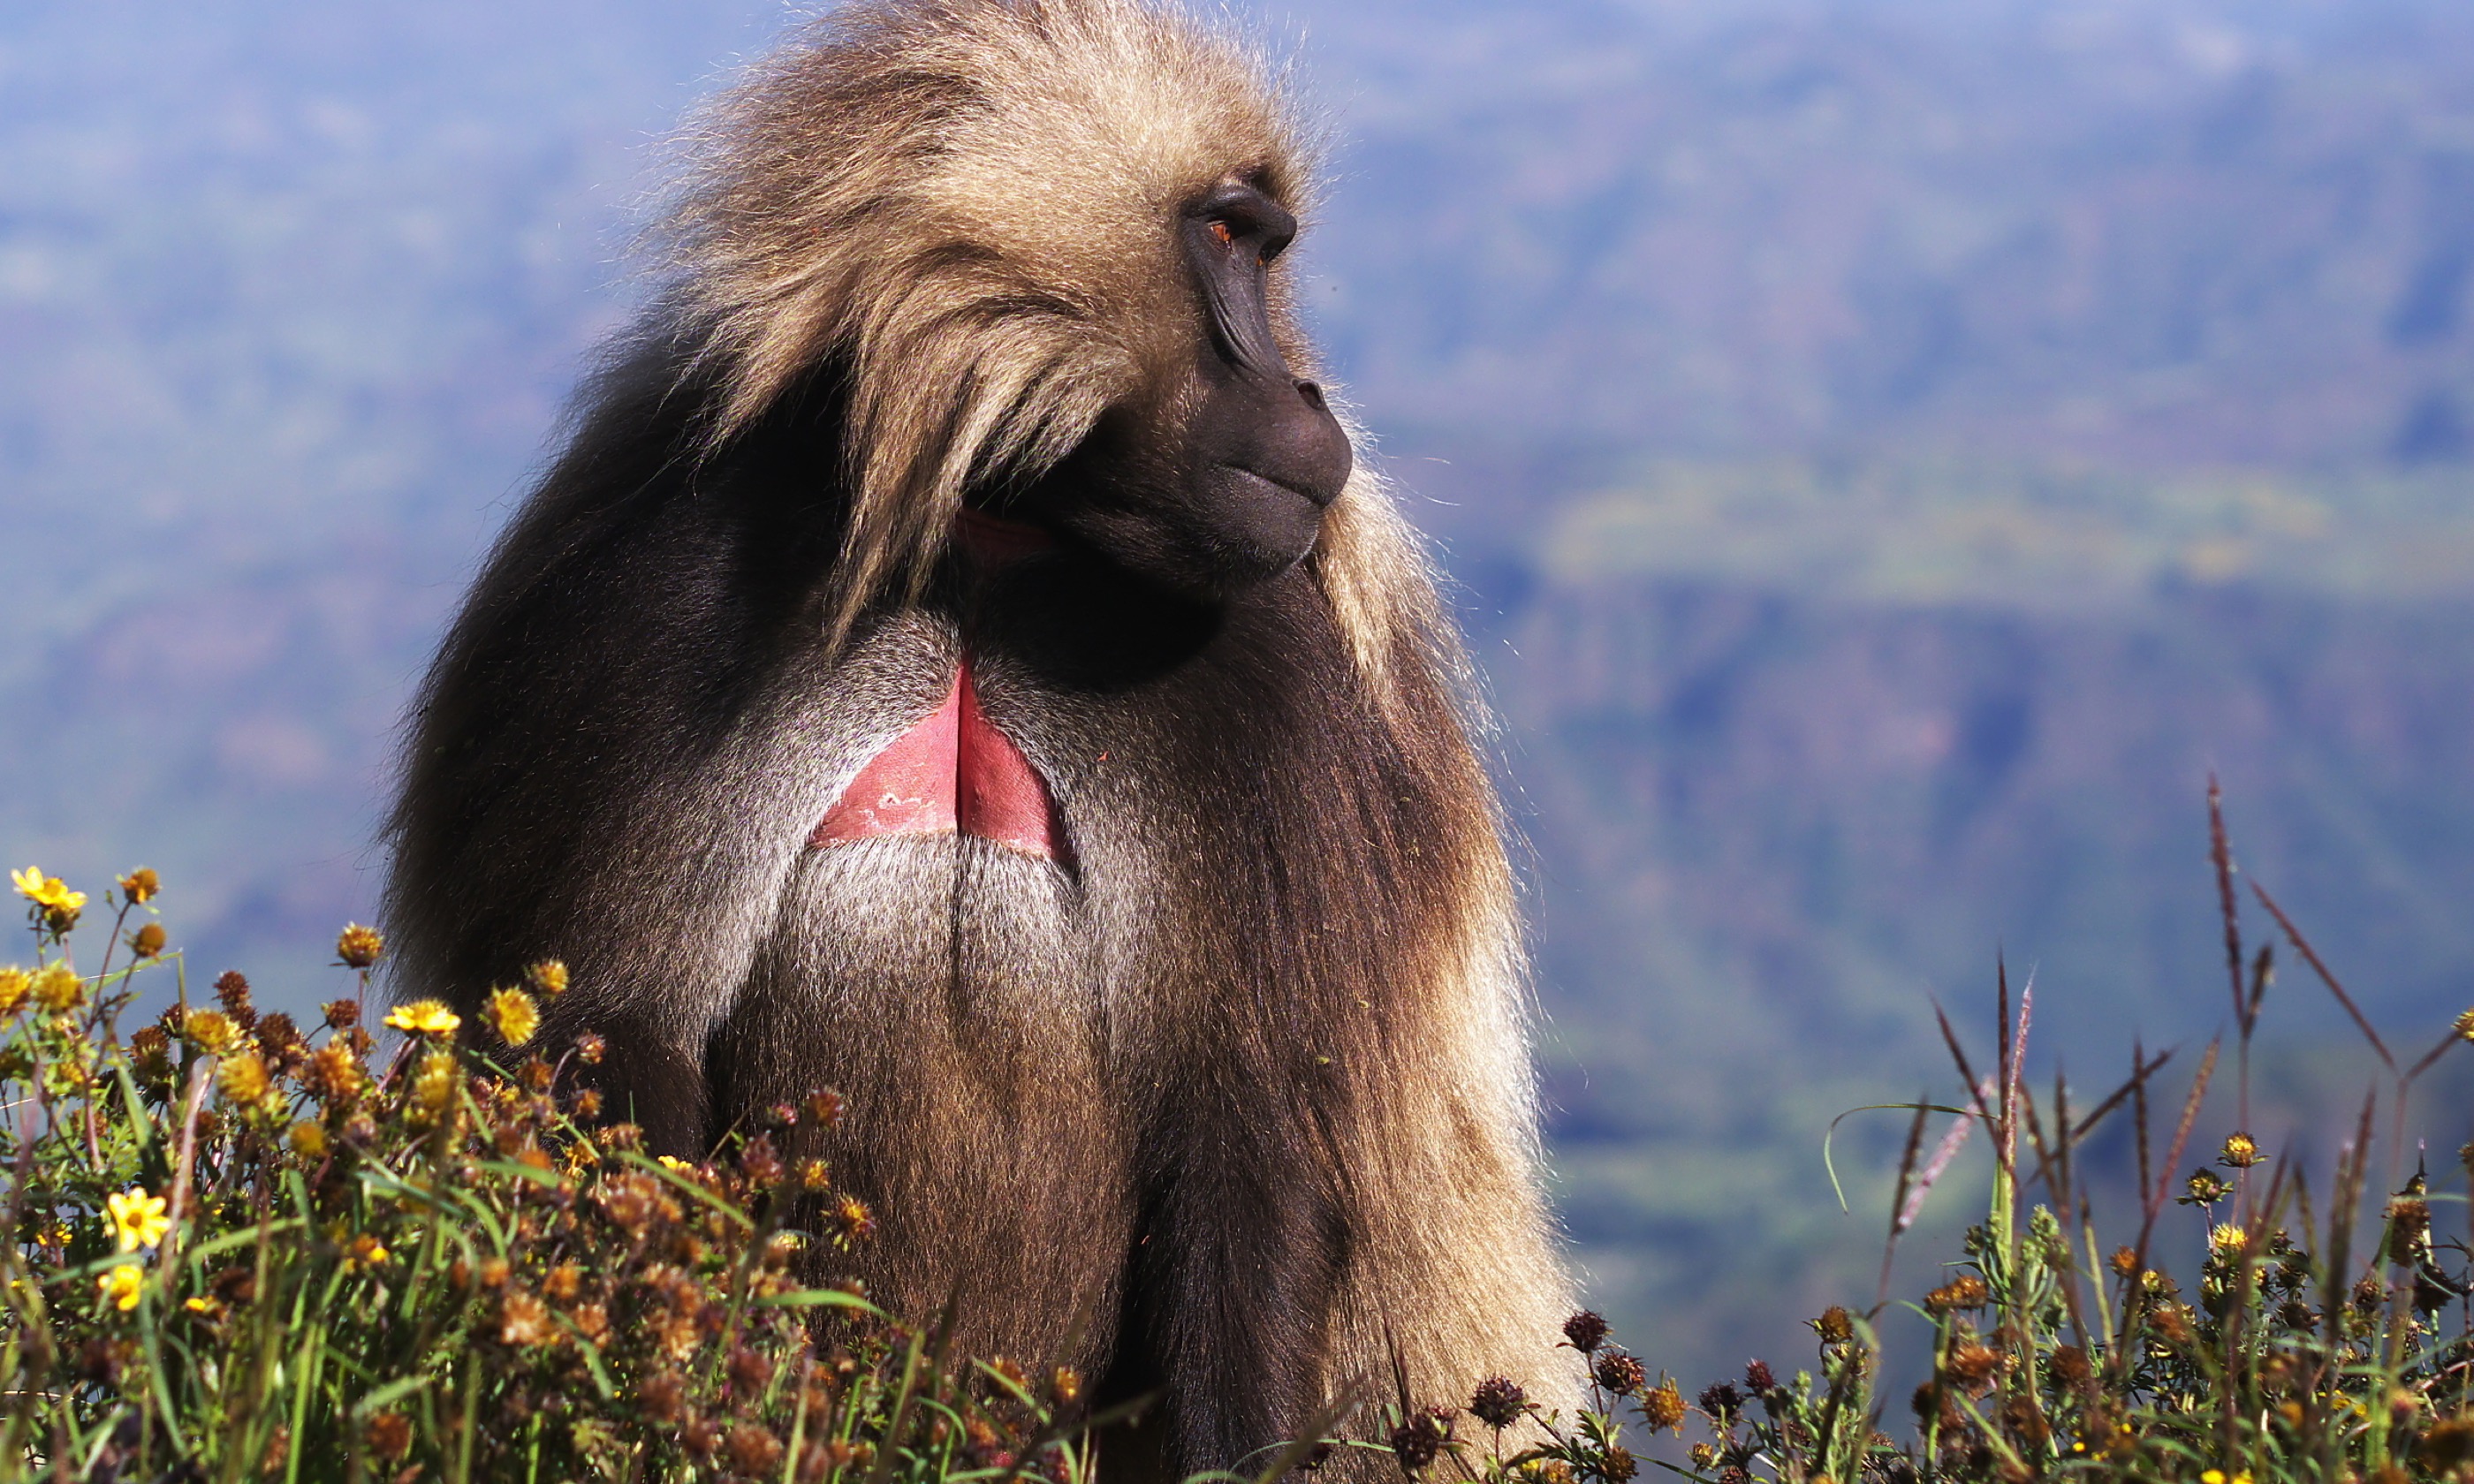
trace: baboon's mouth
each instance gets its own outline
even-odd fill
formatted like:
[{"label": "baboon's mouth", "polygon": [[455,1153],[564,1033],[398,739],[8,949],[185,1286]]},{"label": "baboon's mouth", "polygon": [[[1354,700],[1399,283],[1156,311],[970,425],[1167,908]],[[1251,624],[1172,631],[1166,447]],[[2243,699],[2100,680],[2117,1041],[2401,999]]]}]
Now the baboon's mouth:
[{"label": "baboon's mouth", "polygon": [[1215,467],[1225,474],[1236,476],[1242,488],[1257,493],[1276,491],[1304,500],[1320,510],[1328,507],[1335,495],[1315,491],[1240,465],[1222,464]]}]

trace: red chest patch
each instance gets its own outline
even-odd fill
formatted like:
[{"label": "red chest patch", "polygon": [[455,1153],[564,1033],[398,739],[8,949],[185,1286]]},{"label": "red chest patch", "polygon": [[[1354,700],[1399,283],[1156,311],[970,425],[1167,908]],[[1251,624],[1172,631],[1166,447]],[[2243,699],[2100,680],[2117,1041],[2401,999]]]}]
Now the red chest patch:
[{"label": "red chest patch", "polygon": [[864,765],[809,838],[813,849],[877,836],[962,832],[1041,858],[1058,858],[1063,852],[1052,800],[1042,779],[1014,743],[988,722],[979,706],[966,658],[943,703]]}]

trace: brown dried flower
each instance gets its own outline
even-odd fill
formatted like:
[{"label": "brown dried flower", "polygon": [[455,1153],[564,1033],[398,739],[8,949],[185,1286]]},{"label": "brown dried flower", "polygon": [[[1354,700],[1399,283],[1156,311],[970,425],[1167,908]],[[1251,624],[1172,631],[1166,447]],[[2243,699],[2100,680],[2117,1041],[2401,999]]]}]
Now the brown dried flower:
[{"label": "brown dried flower", "polygon": [[507,1294],[501,1302],[499,1336],[502,1343],[515,1348],[533,1348],[548,1343],[557,1335],[546,1305],[535,1296],[517,1290]]},{"label": "brown dried flower", "polygon": [[1454,1414],[1447,1409],[1428,1408],[1413,1414],[1390,1433],[1389,1444],[1404,1473],[1413,1477],[1433,1463],[1444,1445],[1452,1440]]},{"label": "brown dried flower", "polygon": [[1482,1381],[1472,1395],[1468,1407],[1469,1412],[1488,1426],[1498,1429],[1510,1426],[1522,1416],[1527,1402],[1525,1392],[1519,1385],[1503,1376],[1491,1376]]},{"label": "brown dried flower", "polygon": [[1607,1351],[1594,1357],[1593,1376],[1602,1387],[1620,1396],[1629,1396],[1646,1384],[1645,1369],[1637,1358],[1618,1351]]},{"label": "brown dried flower", "polygon": [[1571,1315],[1564,1324],[1564,1332],[1569,1344],[1584,1354],[1591,1353],[1604,1344],[1609,1332],[1608,1322],[1595,1311],[1584,1310]]},{"label": "brown dried flower", "polygon": [[389,1461],[400,1459],[408,1453],[412,1441],[412,1428],[409,1419],[400,1412],[382,1411],[371,1417],[366,1425],[366,1437],[373,1451]]},{"label": "brown dried flower", "polygon": [[138,959],[145,960],[159,956],[167,945],[167,935],[160,923],[149,922],[137,929],[130,938],[130,945],[133,952]]},{"label": "brown dried flower", "polygon": [[758,1424],[742,1424],[731,1431],[724,1447],[724,1453],[732,1471],[743,1475],[766,1475],[779,1469],[785,1447],[770,1431]]},{"label": "brown dried flower", "polygon": [[1979,1391],[1989,1383],[2001,1363],[2000,1352],[1978,1341],[1969,1340],[1953,1347],[1942,1362],[1943,1375],[1971,1392]]}]

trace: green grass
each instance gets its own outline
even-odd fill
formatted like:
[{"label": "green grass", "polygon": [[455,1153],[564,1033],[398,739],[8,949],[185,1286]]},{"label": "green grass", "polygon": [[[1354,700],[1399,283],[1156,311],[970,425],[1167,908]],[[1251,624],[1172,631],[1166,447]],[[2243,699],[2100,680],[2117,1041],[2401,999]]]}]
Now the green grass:
[{"label": "green grass", "polygon": [[[93,970],[77,966],[87,899],[31,869],[14,877],[33,928],[32,967],[0,969],[0,1154],[12,1241],[0,1246],[0,1480],[745,1480],[877,1484],[1092,1478],[1096,1433],[1144,1405],[1094,1417],[1082,1377],[953,1353],[937,1316],[884,1314],[857,1290],[804,1281],[813,1247],[869,1241],[875,1215],[818,1164],[785,1158],[799,1132],[841,1117],[840,1099],[823,1089],[697,1163],[649,1158],[577,1078],[600,1051],[590,1036],[549,1058],[533,1041],[542,1002],[567,987],[555,962],[494,995],[478,1026],[426,1001],[363,1021],[377,934],[352,926],[336,944],[343,989],[313,1030],[256,1009],[237,973],[194,1000],[158,922],[152,873],[120,878]],[[2245,947],[2221,823],[2215,836],[2233,1040],[2185,1061],[2149,1056],[2100,1096],[2027,1082],[2031,995],[2000,984],[1997,1046],[1986,1058],[1942,1021],[1960,1093],[1947,1104],[1909,1103],[1877,1294],[1815,1317],[1813,1360],[1789,1375],[1759,1362],[1691,1396],[1582,1313],[1564,1331],[1590,1370],[1585,1403],[1557,1413],[1500,1377],[1467,1399],[1414,1396],[1402,1380],[1346,1396],[1297,1443],[1241,1462],[1259,1484],[1295,1470],[1471,1484],[1623,1484],[1650,1468],[1717,1484],[1869,1480],[2432,1480],[2474,1474],[2473,1339],[2463,1165],[2426,1170],[2401,1145],[2417,1081],[2474,1030],[2473,1012],[2416,1053],[2394,1053],[2265,891],[2252,891],[2282,943],[2347,1010],[2385,1068],[2321,1185],[2241,1131],[2198,1126],[2213,1083],[2233,1080],[2238,1123],[2247,1114],[2250,1050],[2274,953]],[[1926,1294],[1891,1302],[1892,1259],[1960,1145],[1980,1135],[1996,1154],[1983,1214]],[[2089,1140],[2126,1120],[2139,1165],[2127,1209],[2101,1210]],[[1892,1388],[1883,1328],[1906,1312],[1930,1335],[1920,1386]],[[2161,1257],[2169,1221],[2199,1221],[2212,1233],[2195,1272],[2177,1279]]]}]

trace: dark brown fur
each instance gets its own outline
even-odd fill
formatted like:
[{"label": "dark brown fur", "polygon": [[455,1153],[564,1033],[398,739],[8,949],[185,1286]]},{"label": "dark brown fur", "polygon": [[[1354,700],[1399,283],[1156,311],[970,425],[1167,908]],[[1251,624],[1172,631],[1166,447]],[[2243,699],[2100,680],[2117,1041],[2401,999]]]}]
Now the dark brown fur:
[{"label": "dark brown fur", "polygon": [[[974,568],[947,539],[961,503],[1042,478],[1113,420],[1168,439],[1192,399],[1172,368],[1200,334],[1192,289],[1158,241],[1182,194],[1246,172],[1290,204],[1309,171],[1251,61],[1210,34],[1122,0],[952,0],[847,10],[765,68],[706,125],[707,157],[673,233],[675,287],[588,394],[571,444],[500,541],[430,673],[406,766],[389,905],[401,989],[473,1002],[538,956],[563,955],[575,974],[551,1031],[607,1037],[606,1093],[665,1152],[699,1153],[754,1109],[832,1085],[853,1110],[825,1154],[884,1225],[845,1264],[894,1310],[924,1318],[958,1294],[966,1346],[1167,1391],[1169,1466],[1220,1467],[1297,1433],[1336,1395],[1386,1393],[1396,1351],[1419,1401],[1460,1402],[1481,1376],[1509,1373],[1561,1401],[1572,1368],[1552,1347],[1566,1298],[1537,1188],[1515,923],[1492,801],[1459,708],[1460,659],[1415,543],[1373,479],[1353,476],[1304,563],[1229,596],[1178,595],[1074,542],[992,572]],[[988,714],[1048,779],[1072,850],[1060,864],[963,836],[883,838],[812,850],[806,836],[864,760],[937,702],[966,641]],[[1293,365],[1306,350],[1283,310],[1276,326]]]}]

